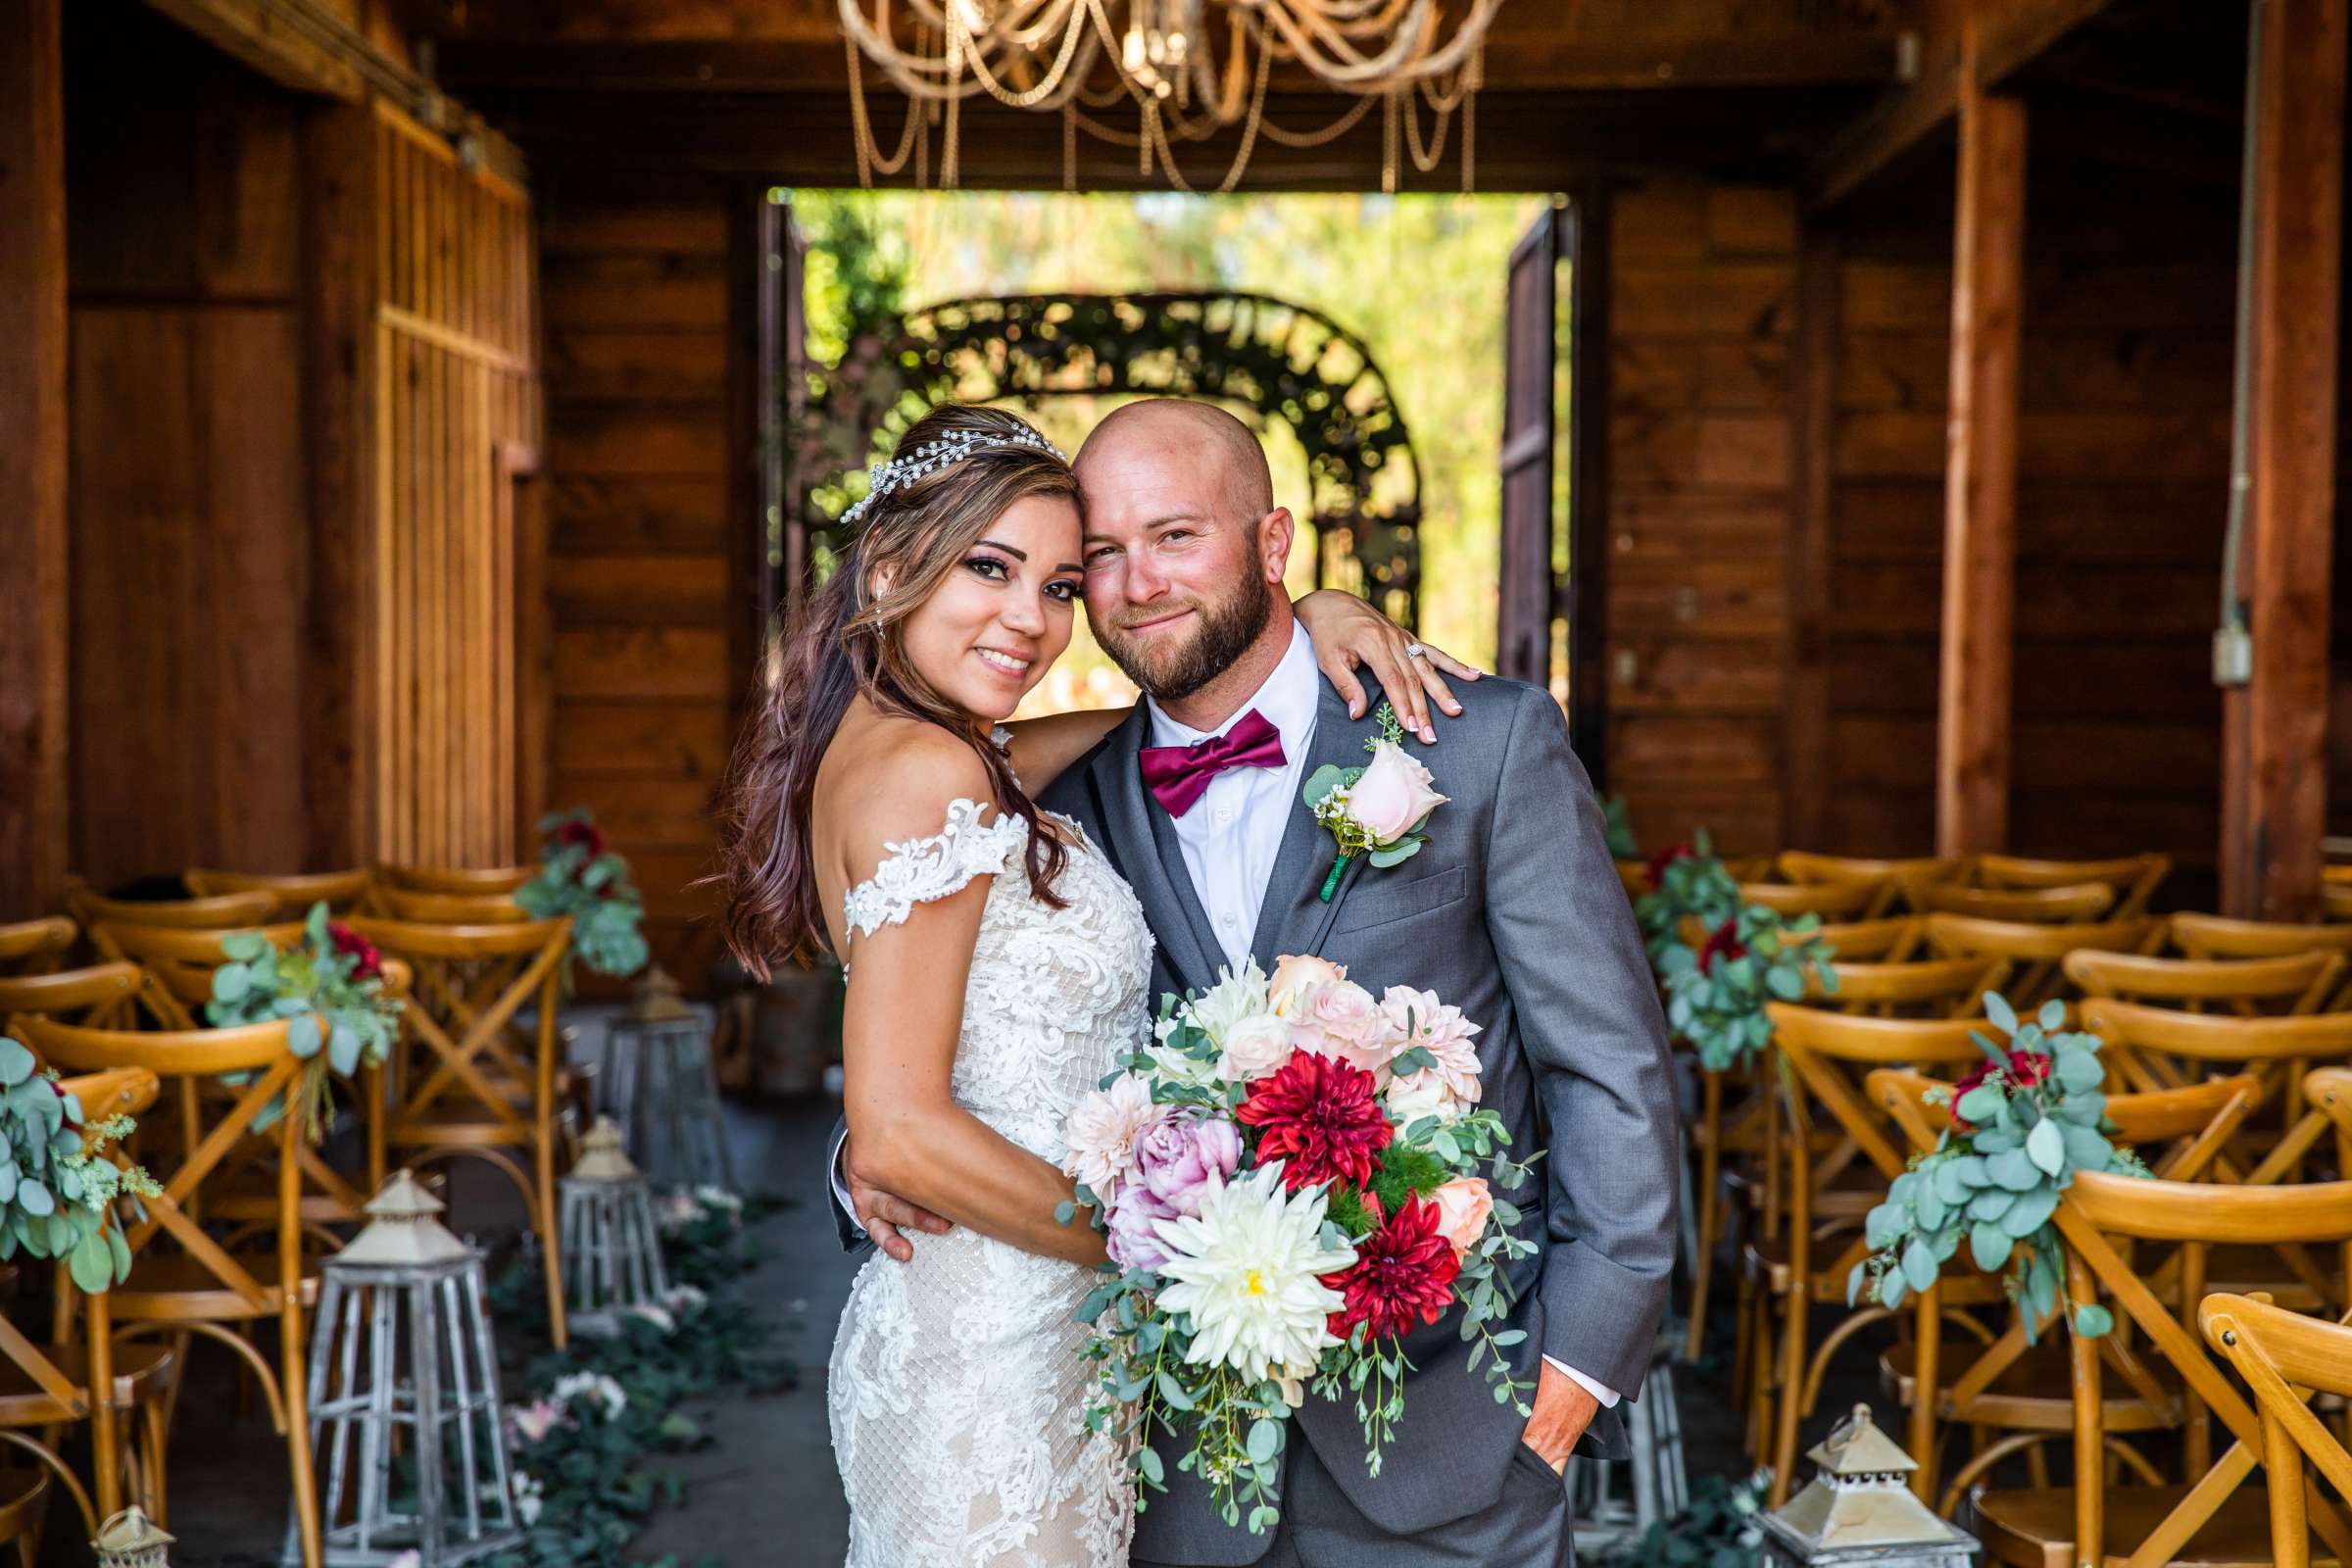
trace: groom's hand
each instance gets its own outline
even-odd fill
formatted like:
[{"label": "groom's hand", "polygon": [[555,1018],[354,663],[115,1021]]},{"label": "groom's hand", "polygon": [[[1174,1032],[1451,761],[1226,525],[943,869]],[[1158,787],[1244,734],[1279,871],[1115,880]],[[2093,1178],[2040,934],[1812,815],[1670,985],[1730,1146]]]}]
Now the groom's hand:
[{"label": "groom's hand", "polygon": [[904,1232],[917,1230],[936,1235],[946,1234],[953,1226],[945,1218],[866,1183],[859,1174],[846,1144],[840,1160],[853,1213],[871,1239],[888,1255],[901,1263],[911,1261],[914,1248]]},{"label": "groom's hand", "polygon": [[1540,1378],[1530,1418],[1521,1441],[1556,1472],[1560,1472],[1599,1407],[1596,1396],[1546,1361],[1541,1363]]}]

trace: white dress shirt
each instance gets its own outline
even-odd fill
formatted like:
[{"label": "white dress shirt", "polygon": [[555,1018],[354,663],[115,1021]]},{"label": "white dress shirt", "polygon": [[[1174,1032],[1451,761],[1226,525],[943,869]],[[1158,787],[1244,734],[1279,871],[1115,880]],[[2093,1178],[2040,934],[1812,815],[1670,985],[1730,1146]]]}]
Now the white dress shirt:
[{"label": "white dress shirt", "polygon": [[[1281,768],[1234,767],[1217,775],[1186,813],[1171,818],[1190,880],[1230,968],[1239,969],[1249,956],[1278,852],[1293,811],[1304,809],[1298,795],[1317,719],[1322,689],[1313,645],[1303,626],[1294,620],[1291,644],[1266,681],[1214,731],[1197,730],[1169,716],[1155,700],[1147,699],[1151,745],[1192,746],[1224,734],[1253,710],[1278,730],[1286,761]],[[1621,1396],[1551,1356],[1545,1362],[1611,1407]],[[857,1217],[840,1175],[839,1145],[835,1146],[834,1192],[844,1210]]]}]

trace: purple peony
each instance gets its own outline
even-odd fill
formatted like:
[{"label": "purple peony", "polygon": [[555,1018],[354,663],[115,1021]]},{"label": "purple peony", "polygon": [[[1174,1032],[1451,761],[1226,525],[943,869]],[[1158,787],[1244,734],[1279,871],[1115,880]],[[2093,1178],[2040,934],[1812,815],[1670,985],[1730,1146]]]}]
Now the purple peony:
[{"label": "purple peony", "polygon": [[1198,1217],[1203,1197],[1232,1175],[1240,1160],[1241,1145],[1237,1124],[1223,1117],[1200,1118],[1189,1115],[1171,1118],[1149,1129],[1136,1141],[1136,1152],[1143,1183],[1155,1199],[1179,1215]]},{"label": "purple peony", "polygon": [[1146,1185],[1131,1184],[1121,1188],[1103,1212],[1106,1231],[1105,1249],[1111,1261],[1122,1269],[1155,1269],[1167,1260],[1167,1249],[1155,1230],[1157,1221],[1176,1217],[1176,1211],[1153,1195]]}]

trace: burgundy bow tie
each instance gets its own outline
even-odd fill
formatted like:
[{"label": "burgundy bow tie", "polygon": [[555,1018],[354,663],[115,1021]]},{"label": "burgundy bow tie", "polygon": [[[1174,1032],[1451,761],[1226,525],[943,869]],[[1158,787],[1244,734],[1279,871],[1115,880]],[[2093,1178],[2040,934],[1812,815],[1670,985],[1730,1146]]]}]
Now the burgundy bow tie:
[{"label": "burgundy bow tie", "polygon": [[1227,733],[1190,746],[1144,747],[1138,753],[1143,780],[1171,816],[1182,816],[1198,802],[1215,776],[1234,767],[1281,768],[1287,761],[1276,727],[1254,710],[1245,714]]}]

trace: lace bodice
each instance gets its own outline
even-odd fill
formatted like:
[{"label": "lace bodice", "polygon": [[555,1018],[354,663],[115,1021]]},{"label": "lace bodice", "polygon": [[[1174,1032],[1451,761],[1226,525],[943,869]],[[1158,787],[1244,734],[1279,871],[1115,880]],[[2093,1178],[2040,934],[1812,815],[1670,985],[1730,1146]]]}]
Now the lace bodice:
[{"label": "lace bodice", "polygon": [[[835,1343],[827,1394],[836,1448],[852,1509],[851,1568],[897,1568],[916,1562],[1008,1568],[1119,1568],[1133,1512],[1119,1444],[1082,1428],[1090,1365],[1078,1355],[1086,1334],[1071,1315],[1095,1280],[1086,1267],[1018,1250],[961,1226],[943,1237],[920,1237],[911,1264],[873,1257],[858,1273]],[[939,834],[890,845],[874,874],[844,895],[844,917],[855,944],[984,875],[992,879],[972,958],[951,1082],[956,1103],[1021,1149],[1058,1165],[1068,1109],[1147,1035],[1152,938],[1136,897],[1073,822],[1052,817],[1071,840],[1054,908],[1032,893],[1025,870],[1028,824],[975,801],[956,800]]]}]

